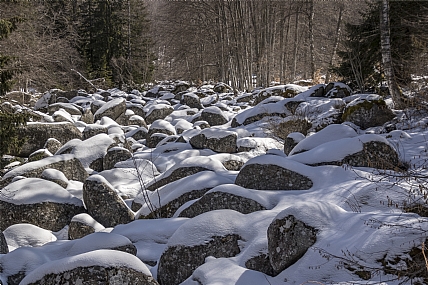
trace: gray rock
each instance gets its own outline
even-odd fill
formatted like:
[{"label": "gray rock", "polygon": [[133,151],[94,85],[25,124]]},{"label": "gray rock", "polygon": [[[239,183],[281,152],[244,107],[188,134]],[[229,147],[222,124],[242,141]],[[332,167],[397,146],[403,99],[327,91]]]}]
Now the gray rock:
[{"label": "gray rock", "polygon": [[213,88],[213,91],[218,93],[222,93],[233,92],[233,88],[230,86],[222,82],[218,82]]},{"label": "gray rock", "polygon": [[101,100],[96,100],[91,103],[90,107],[92,114],[94,114],[105,104],[107,103]]},{"label": "gray rock", "polygon": [[57,111],[61,109],[63,109],[68,113],[71,115],[82,115],[82,108],[79,106],[75,104],[69,103],[56,103],[49,105],[48,110],[49,115],[51,115],[55,113]]},{"label": "gray rock", "polygon": [[305,138],[305,137],[306,136],[301,133],[297,133],[295,132],[290,134],[285,138],[284,143],[284,148],[283,150],[286,155],[289,155],[290,153],[297,144]]},{"label": "gray rock", "polygon": [[85,181],[83,187],[83,199],[89,215],[91,216],[105,227],[113,227],[119,224],[125,224],[134,220],[134,214],[107,181],[102,176],[94,175]]},{"label": "gray rock", "polygon": [[83,267],[79,267],[56,274],[53,273],[46,275],[41,279],[27,285],[54,285],[61,284],[65,285],[82,284],[106,284],[115,285],[130,284],[153,285],[159,285],[153,278],[131,268],[121,266],[115,267],[93,266]]},{"label": "gray rock", "polygon": [[83,213],[73,217],[69,225],[68,232],[68,236],[69,240],[79,239],[83,237],[96,232],[97,231],[104,229],[104,227],[96,221],[89,215],[85,213]]},{"label": "gray rock", "polygon": [[45,149],[41,149],[37,151],[36,151],[29,155],[28,160],[28,162],[38,161],[39,160],[52,156],[52,153]]},{"label": "gray rock", "polygon": [[241,169],[235,181],[235,184],[247,188],[261,190],[306,190],[312,187],[313,183],[309,178],[293,171],[273,164],[247,164]]},{"label": "gray rock", "polygon": [[203,109],[203,105],[201,103],[199,98],[196,94],[192,93],[187,93],[183,95],[180,101],[181,104],[189,106],[191,108]]},{"label": "gray rock", "polygon": [[82,139],[85,140],[89,138],[102,133],[106,133],[106,135],[108,131],[108,127],[99,125],[97,124],[90,124],[85,127],[82,133]]},{"label": "gray rock", "polygon": [[342,83],[334,82],[330,82],[325,88],[324,94],[325,92],[325,97],[332,98],[342,98],[350,96],[352,91],[348,86]]},{"label": "gray rock", "polygon": [[54,138],[50,138],[45,142],[44,147],[46,149],[51,153],[54,154],[61,148],[63,144],[58,140]]},{"label": "gray rock", "polygon": [[105,116],[115,120],[122,114],[125,113],[126,109],[126,104],[125,99],[121,98],[117,98],[108,102],[95,112],[94,116],[94,120],[96,121],[101,119],[101,118]]},{"label": "gray rock", "polygon": [[161,179],[156,179],[156,181],[147,185],[147,189],[151,191],[153,191],[163,186],[172,182],[199,172],[208,170],[210,170],[206,168],[201,166],[191,166],[189,167],[180,167],[171,172],[170,175],[162,177]]},{"label": "gray rock", "polygon": [[90,108],[85,108],[82,115],[79,120],[87,124],[93,124],[94,122],[94,117],[93,113],[92,113]]},{"label": "gray rock", "polygon": [[228,120],[221,110],[221,109],[215,106],[212,106],[205,109],[201,112],[200,120],[207,121],[210,126],[214,126],[226,124]]},{"label": "gray rock", "polygon": [[7,254],[9,252],[7,243],[4,235],[2,231],[0,229],[0,254]]},{"label": "gray rock", "polygon": [[290,215],[282,219],[275,219],[270,225],[267,232],[268,240],[268,250],[271,264],[274,270],[274,275],[277,275],[300,259],[306,252],[316,241],[317,229],[313,228],[298,220],[292,215]]},{"label": "gray rock", "polygon": [[154,133],[148,138],[147,138],[146,142],[146,146],[151,148],[155,148],[161,141],[168,137],[168,135],[163,133]]},{"label": "gray rock", "polygon": [[222,209],[229,209],[237,211],[246,214],[267,209],[258,202],[248,198],[236,195],[229,193],[223,192],[217,191],[219,192],[211,192],[206,194],[201,198],[180,213],[179,217],[185,217],[192,218],[203,213],[210,211]]},{"label": "gray rock", "polygon": [[59,185],[64,188],[67,188],[69,182],[65,175],[60,171],[56,169],[46,169],[42,172],[41,177],[41,178],[46,180],[51,181]]},{"label": "gray rock", "polygon": [[44,147],[45,142],[50,138],[54,138],[64,144],[70,140],[76,138],[81,139],[82,135],[78,128],[72,124],[67,122],[65,123],[30,123],[25,126],[20,127],[18,130],[18,138],[26,141],[20,150],[15,150],[10,153],[12,155],[29,157],[28,156],[32,153]]},{"label": "gray rock", "polygon": [[225,236],[213,236],[211,240],[201,245],[191,246],[178,245],[168,247],[163,253],[159,261],[158,272],[158,282],[162,285],[178,285],[188,278],[192,274],[195,269],[204,263],[206,257],[211,256],[218,258],[223,257],[233,257],[240,253],[240,250],[238,244],[239,236],[235,234],[230,234]]},{"label": "gray rock", "polygon": [[164,104],[164,106],[162,108],[156,109],[151,110],[150,113],[145,115],[145,117],[144,117],[147,124],[151,124],[155,121],[159,119],[164,119],[174,111],[174,108],[171,106]]},{"label": "gray rock", "polygon": [[269,255],[265,253],[260,253],[262,254],[253,257],[246,261],[245,264],[246,268],[264,273],[270,276],[274,276],[275,272],[270,262],[270,260]]},{"label": "gray rock", "polygon": [[132,156],[131,152],[128,150],[124,148],[118,147],[112,147],[114,148],[110,148],[106,154],[103,159],[103,170],[106,170],[114,168],[114,166],[117,162],[124,161],[131,158]]},{"label": "gray rock", "polygon": [[[217,130],[213,131],[210,129],[206,129],[197,135],[192,137],[189,141],[193,148],[202,149],[210,149],[216,152],[225,153],[237,153],[237,134],[233,132],[227,131],[223,131]],[[215,135],[210,135],[213,134],[215,131]]]}]

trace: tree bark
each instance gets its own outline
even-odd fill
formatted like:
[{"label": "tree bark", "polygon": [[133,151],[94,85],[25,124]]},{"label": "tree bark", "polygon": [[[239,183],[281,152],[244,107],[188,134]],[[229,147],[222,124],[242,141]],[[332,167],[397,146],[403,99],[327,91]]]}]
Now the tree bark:
[{"label": "tree bark", "polygon": [[330,80],[330,73],[329,69],[333,66],[338,46],[341,30],[340,28],[343,16],[344,5],[340,3],[339,8],[339,14],[336,29],[335,35],[335,39],[331,56],[329,66],[326,73],[325,84],[328,84]]},{"label": "tree bark", "polygon": [[392,64],[391,50],[390,37],[389,12],[389,0],[382,0],[381,4],[380,15],[380,23],[381,45],[381,50],[382,58],[384,73],[395,108],[399,109],[403,109],[404,107],[403,95],[396,81],[396,80]]}]

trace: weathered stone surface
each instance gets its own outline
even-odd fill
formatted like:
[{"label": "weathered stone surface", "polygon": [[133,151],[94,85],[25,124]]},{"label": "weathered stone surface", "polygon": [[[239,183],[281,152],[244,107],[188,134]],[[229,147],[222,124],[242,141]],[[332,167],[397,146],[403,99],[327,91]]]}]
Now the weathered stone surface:
[{"label": "weathered stone surface", "polygon": [[4,235],[1,229],[0,231],[0,254],[7,254],[9,252],[7,243]]},{"label": "weathered stone surface", "polygon": [[82,284],[106,284],[115,285],[130,284],[153,285],[159,285],[153,278],[131,268],[125,267],[120,267],[87,266],[89,267],[79,267],[63,272],[56,274],[50,274],[46,275],[41,279],[32,283],[28,283],[28,285],[54,285],[61,284],[65,285]]},{"label": "weathered stone surface", "polygon": [[155,121],[159,119],[164,119],[174,111],[174,108],[171,106],[164,104],[163,104],[162,108],[158,108],[152,109],[144,117],[147,124],[151,124]]},{"label": "weathered stone surface", "polygon": [[80,121],[81,121],[87,124],[93,124],[94,122],[94,117],[93,113],[92,113],[90,108],[85,108],[83,112],[81,118],[80,116]]},{"label": "weathered stone surface", "polygon": [[255,96],[254,100],[253,105],[257,105],[258,104],[267,98],[271,97],[272,96],[280,96],[286,98],[291,98],[293,97],[304,90],[304,89],[298,87],[298,86],[291,84],[287,84],[289,85],[280,85],[272,87],[267,88],[262,90]]},{"label": "weathered stone surface", "polygon": [[58,140],[54,138],[50,138],[45,142],[44,147],[46,149],[51,153],[54,154],[61,148],[63,144]]},{"label": "weathered stone surface", "polygon": [[313,228],[298,220],[292,215],[290,215],[282,219],[275,219],[270,225],[267,232],[268,238],[268,250],[271,264],[274,270],[274,275],[277,275],[300,259],[306,252],[316,241],[317,229]]},{"label": "weathered stone surface", "polygon": [[160,179],[157,179],[157,181],[148,185],[147,188],[148,190],[153,191],[163,186],[172,182],[199,172],[209,170],[207,168],[199,166],[194,166],[192,167],[181,167],[176,169],[169,175]]},{"label": "weathered stone surface", "polygon": [[221,109],[215,106],[212,106],[205,109],[201,112],[200,120],[207,121],[210,126],[214,126],[226,124],[229,121],[223,113]]},{"label": "weathered stone surface", "polygon": [[60,171],[56,169],[46,169],[42,172],[41,177],[41,178],[46,180],[51,181],[59,185],[64,188],[67,188],[68,184],[68,180],[64,174]]},{"label": "weathered stone surface", "polygon": [[273,276],[276,274],[275,273],[270,261],[269,255],[265,253],[261,253],[260,255],[255,256],[251,258],[245,262],[245,266],[249,269],[261,272],[267,274],[265,275]]},{"label": "weathered stone surface", "polygon": [[107,133],[108,131],[108,127],[99,125],[92,125],[92,124],[85,127],[82,133],[82,139],[85,140],[96,135],[103,133]]},{"label": "weathered stone surface", "polygon": [[11,181],[15,176],[36,177],[40,177],[40,176],[44,170],[50,168],[59,170],[63,172],[66,177],[70,180],[74,180],[84,182],[88,175],[86,171],[83,167],[80,161],[70,154],[64,154],[62,155],[57,155],[45,158],[41,160],[27,163],[12,170],[5,175],[4,174],[3,180]]},{"label": "weathered stone surface", "polygon": [[324,95],[325,93],[325,97],[332,98],[342,98],[350,96],[352,90],[346,85],[342,83],[338,82],[330,82],[325,88]]},{"label": "weathered stone surface", "polygon": [[113,227],[119,224],[125,224],[134,220],[134,214],[107,181],[101,176],[95,175],[86,180],[83,186],[83,198],[89,215],[91,216],[105,227]]},{"label": "weathered stone surface", "polygon": [[305,138],[305,135],[301,133],[295,132],[294,133],[290,133],[285,139],[284,142],[284,146],[283,150],[286,155],[289,155],[290,153],[297,144]]},{"label": "weathered stone surface", "polygon": [[187,202],[201,197],[202,196],[208,191],[212,188],[205,188],[203,189],[197,190],[193,190],[186,193],[164,205],[161,208],[157,209],[153,212],[148,215],[144,216],[140,216],[140,219],[166,218],[171,218],[176,212],[179,208]]},{"label": "weathered stone surface", "polygon": [[126,109],[126,104],[125,99],[121,98],[117,98],[108,102],[95,112],[94,116],[94,120],[96,121],[101,119],[101,118],[105,116],[115,120],[123,113],[125,113]]},{"label": "weathered stone surface", "polygon": [[132,155],[130,151],[124,148],[118,147],[114,147],[110,149],[109,149],[106,155],[104,156],[103,161],[103,170],[105,170],[112,169],[117,162],[124,161],[132,157]]},{"label": "weathered stone surface", "polygon": [[356,104],[351,105],[346,107],[342,116],[342,120],[345,121],[351,122],[363,129],[366,129],[372,127],[381,126],[386,123],[393,119],[396,115],[388,107],[382,99],[376,100],[362,100]]},{"label": "weathered stone surface", "polygon": [[229,160],[222,161],[222,163],[227,170],[234,171],[239,171],[242,167],[244,165],[244,161],[240,160],[231,159]]},{"label": "weathered stone surface", "polygon": [[38,161],[39,160],[52,156],[52,153],[45,149],[41,149],[37,151],[36,151],[29,155],[28,160],[28,162]]},{"label": "weathered stone surface", "polygon": [[239,254],[240,250],[238,244],[239,236],[235,234],[230,234],[225,236],[213,236],[210,241],[206,241],[203,245],[189,246],[180,245],[168,247],[161,256],[158,268],[158,282],[162,285],[178,285],[188,278],[192,274],[195,269],[204,263],[206,257],[211,256],[218,258],[223,257],[232,257]]},{"label": "weathered stone surface", "polygon": [[216,152],[225,153],[237,153],[237,134],[233,132],[227,131],[219,131],[221,130],[212,131],[212,129],[206,129],[197,135],[192,137],[189,141],[193,148],[202,149],[210,149]]},{"label": "weathered stone surface", "polygon": [[20,150],[15,150],[10,153],[11,155],[22,156],[28,157],[31,153],[44,147],[45,142],[50,138],[55,138],[63,144],[67,142],[72,139],[76,138],[81,139],[82,135],[80,131],[73,124],[69,123],[30,123],[25,126],[20,127],[18,130],[18,137],[25,140],[24,144]]},{"label": "weathered stone surface", "polygon": [[203,109],[203,105],[201,103],[199,98],[196,94],[192,93],[187,93],[183,95],[182,96],[180,102],[181,104],[189,106],[191,108]]},{"label": "weathered stone surface", "polygon": [[267,209],[257,202],[251,199],[229,193],[223,192],[218,191],[205,194],[202,198],[197,201],[181,212],[179,216],[184,217],[192,218],[203,213],[208,212],[213,210],[224,209],[229,209],[237,211],[246,214],[258,211]]},{"label": "weathered stone surface", "polygon": [[82,115],[82,108],[79,106],[75,104],[69,103],[55,103],[48,106],[48,113],[51,115],[55,113],[57,111],[61,109],[65,110],[65,111],[71,115]]},{"label": "weathered stone surface", "polygon": [[3,230],[12,225],[23,223],[29,223],[48,230],[55,231],[59,231],[68,224],[75,215],[85,212],[85,207],[71,204],[61,203],[47,202],[31,204],[22,204],[18,205],[0,200],[0,218],[1,216],[0,230]]},{"label": "weathered stone surface", "polygon": [[273,164],[248,164],[241,169],[235,181],[236,184],[245,188],[264,190],[306,190],[312,187],[313,183],[309,178],[293,171]]},{"label": "weathered stone surface", "polygon": [[68,236],[69,240],[78,239],[100,230],[104,229],[104,227],[96,221],[89,215],[87,213],[83,213],[77,215],[73,217],[69,225],[68,232]]}]

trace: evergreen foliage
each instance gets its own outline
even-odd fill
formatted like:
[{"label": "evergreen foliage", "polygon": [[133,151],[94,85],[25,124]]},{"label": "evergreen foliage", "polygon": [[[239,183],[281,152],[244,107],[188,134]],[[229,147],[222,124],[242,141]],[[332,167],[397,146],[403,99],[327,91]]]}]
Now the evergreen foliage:
[{"label": "evergreen foliage", "polygon": [[23,113],[16,113],[2,112],[0,109],[0,156],[1,158],[4,154],[8,154],[11,150],[16,150],[20,148],[23,144],[24,140],[18,138],[18,134],[17,131],[18,127],[25,125],[28,120],[28,115]]},{"label": "evergreen foliage", "polygon": [[[362,21],[357,24],[346,24],[345,28],[346,36],[342,44],[342,48],[338,53],[342,60],[339,66],[336,67],[332,70],[337,74],[343,77],[344,81],[353,88],[357,88],[362,91],[373,88],[379,85],[383,79],[382,68],[382,60],[380,42],[380,30],[379,23],[380,7],[379,2],[374,2],[369,5],[369,9],[361,14]],[[426,13],[428,10],[428,2],[422,1],[390,1],[391,50],[392,54],[394,71],[399,85],[406,85],[411,82],[410,74],[415,71],[415,63],[422,54],[428,50],[426,34],[428,30],[428,20]]]}]

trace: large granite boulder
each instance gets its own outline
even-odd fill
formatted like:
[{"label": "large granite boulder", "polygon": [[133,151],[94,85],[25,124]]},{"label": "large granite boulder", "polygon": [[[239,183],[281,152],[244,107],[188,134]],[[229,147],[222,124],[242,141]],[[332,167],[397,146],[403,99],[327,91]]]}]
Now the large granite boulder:
[{"label": "large granite boulder", "polygon": [[235,153],[237,150],[237,138],[238,136],[236,132],[229,131],[223,130],[217,130],[212,128],[208,128],[203,130],[197,135],[193,136],[189,141],[192,147],[199,149],[210,149],[216,152],[225,153]]},{"label": "large granite boulder", "polygon": [[122,114],[125,113],[126,109],[126,102],[124,98],[117,98],[110,101],[105,104],[94,113],[94,119],[95,121],[99,120],[103,117],[105,116],[115,120]]},{"label": "large granite boulder", "polygon": [[68,232],[68,236],[69,240],[78,239],[83,238],[83,237],[88,235],[102,230],[106,228],[92,218],[91,216],[86,213],[82,213],[73,217],[69,225]]},{"label": "large granite boulder", "polygon": [[3,230],[11,225],[23,223],[29,223],[47,229],[54,231],[59,231],[71,221],[72,217],[85,211],[82,201],[73,196],[65,189],[53,182],[37,178],[27,178],[18,180],[1,189],[0,202],[0,230]]},{"label": "large granite boulder", "polygon": [[299,132],[295,132],[288,134],[284,141],[284,148],[283,150],[286,155],[289,155],[290,153],[297,144],[305,138],[305,137],[306,136]]},{"label": "large granite boulder", "polygon": [[307,90],[307,88],[303,87],[293,84],[289,84],[285,85],[280,85],[266,88],[262,90],[255,96],[253,105],[257,105],[258,104],[264,100],[272,96],[280,96],[284,98],[291,98],[302,92]]},{"label": "large granite boulder", "polygon": [[46,149],[51,153],[54,154],[61,148],[63,144],[58,140],[54,138],[50,138],[45,142],[44,147]]},{"label": "large granite boulder", "polygon": [[181,104],[189,106],[191,108],[203,109],[203,105],[201,104],[200,99],[196,94],[192,93],[185,93],[187,94],[183,94],[180,101]]},{"label": "large granite boulder", "polygon": [[27,163],[14,169],[10,171],[4,175],[2,180],[10,182],[13,178],[17,176],[34,177],[40,177],[44,170],[49,168],[58,170],[62,172],[68,180],[74,180],[84,182],[88,175],[86,171],[83,167],[80,161],[71,154],[65,154],[61,155],[56,155],[45,158],[41,160]]},{"label": "large granite boulder", "polygon": [[174,111],[174,109],[171,105],[163,103],[159,103],[159,104],[152,103],[144,107],[145,115],[145,120],[147,124],[151,124],[155,121],[160,119],[164,119]]},{"label": "large granite boulder", "polygon": [[268,249],[270,262],[274,270],[274,275],[278,274],[293,264],[303,256],[306,252],[316,241],[317,229],[314,228],[297,219],[292,214],[284,217],[278,217],[270,224],[267,232],[268,238]]},{"label": "large granite boulder", "polygon": [[112,169],[117,162],[124,161],[131,158],[132,156],[131,152],[127,149],[122,147],[111,147],[107,152],[103,159],[103,169],[105,170]]},{"label": "large granite boulder", "polygon": [[51,181],[59,185],[64,188],[67,188],[69,181],[65,175],[64,174],[64,173],[56,169],[50,169],[48,168],[43,171],[40,177],[41,178],[46,180]]},{"label": "large granite boulder", "polygon": [[93,175],[86,180],[83,186],[83,199],[89,215],[105,227],[113,227],[119,224],[125,224],[134,220],[134,214],[131,210],[117,193],[108,181],[103,177],[99,175]]},{"label": "large granite boulder", "polygon": [[79,129],[72,124],[68,122],[62,122],[58,123],[29,123],[25,126],[18,128],[18,138],[24,140],[24,144],[21,149],[17,150],[13,150],[10,154],[12,155],[29,157],[28,156],[32,153],[44,147],[45,142],[50,138],[55,138],[63,144],[67,142],[72,139],[81,139],[82,135]]},{"label": "large granite boulder", "polygon": [[[229,209],[234,210],[241,213],[246,214],[262,210],[266,210],[266,208],[258,202],[252,199],[245,196],[244,191],[238,191],[244,189],[233,189],[237,191],[227,191],[227,189],[221,190],[223,186],[219,186],[206,193],[199,199],[181,212],[179,215],[181,217],[185,217],[192,218],[203,213],[215,210],[224,209]],[[236,185],[228,185],[232,187]],[[247,192],[249,191],[245,189]]]},{"label": "large granite boulder", "polygon": [[226,124],[228,121],[228,119],[219,107],[213,106],[212,106],[205,108],[201,113],[200,120],[207,121],[210,126],[214,126]]},{"label": "large granite boulder", "polygon": [[56,103],[49,105],[48,110],[49,115],[51,115],[55,113],[57,111],[61,109],[65,110],[65,111],[71,115],[76,115],[81,116],[82,114],[82,108],[79,106],[75,104],[69,103]]},{"label": "large granite boulder", "polygon": [[392,111],[386,104],[382,97],[378,95],[356,95],[349,98],[356,98],[347,104],[342,116],[342,120],[345,121],[351,122],[358,126],[362,129],[366,129],[372,127],[381,126],[386,123],[392,120],[396,116]]},{"label": "large granite boulder", "polygon": [[136,257],[127,253],[114,250],[109,250],[103,249],[89,252],[48,262],[40,266],[31,272],[22,280],[20,284],[31,285],[82,284],[131,284],[154,285],[158,284],[153,278],[147,266]]},{"label": "large granite boulder", "polygon": [[296,162],[284,157],[273,155],[262,155],[249,160],[241,169],[235,181],[235,184],[247,188],[259,190],[305,190],[309,189],[313,186],[313,182],[309,176],[312,168]]}]

